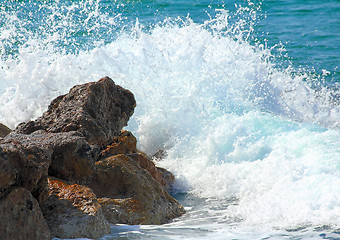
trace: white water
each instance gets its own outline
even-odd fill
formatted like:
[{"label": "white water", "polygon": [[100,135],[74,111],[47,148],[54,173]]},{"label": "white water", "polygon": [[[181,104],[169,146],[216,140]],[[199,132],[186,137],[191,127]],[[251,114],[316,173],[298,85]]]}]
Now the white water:
[{"label": "white water", "polygon": [[[134,93],[137,101],[137,107],[128,127],[139,139],[139,148],[150,155],[159,150],[166,150],[167,156],[157,164],[169,169],[177,176],[176,191],[186,192],[207,200],[200,203],[199,216],[189,209],[187,215],[170,226],[187,228],[191,222],[202,228],[213,232],[208,237],[218,238],[227,234],[226,225],[231,237],[233,231],[246,236],[250,232],[260,239],[262,232],[279,231],[309,227],[329,226],[333,229],[339,228],[340,218],[340,134],[339,130],[340,106],[328,101],[332,91],[323,89],[315,93],[304,80],[310,80],[308,74],[293,77],[289,69],[277,70],[269,49],[262,46],[252,46],[241,37],[231,33],[238,26],[228,26],[225,13],[203,26],[187,20],[183,26],[173,21],[160,26],[147,33],[137,24],[133,31],[123,33],[114,41],[106,45],[100,44],[92,50],[66,54],[56,51],[53,44],[43,47],[36,38],[20,48],[17,58],[0,61],[0,121],[13,129],[17,123],[39,117],[53,98],[68,91],[73,85],[97,80],[106,75]],[[228,35],[221,32],[221,28],[227,28]]]}]

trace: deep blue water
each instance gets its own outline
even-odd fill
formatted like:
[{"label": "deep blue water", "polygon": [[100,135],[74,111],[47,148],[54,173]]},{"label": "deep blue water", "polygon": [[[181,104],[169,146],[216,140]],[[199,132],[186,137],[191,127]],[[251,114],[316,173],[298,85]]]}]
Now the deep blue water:
[{"label": "deep blue water", "polygon": [[[252,44],[261,43],[271,47],[278,45],[282,45],[284,49],[283,58],[278,61],[279,65],[286,61],[293,65],[296,71],[301,68],[322,76],[323,70],[330,72],[326,77],[328,82],[339,82],[340,46],[340,1],[335,0],[318,1],[314,0],[256,1],[248,1],[254,4],[249,4],[245,1],[195,1],[191,0],[181,1],[100,1],[49,1],[11,1],[1,0],[1,20],[0,25],[2,29],[8,29],[14,25],[16,33],[11,37],[2,36],[2,57],[12,54],[19,45],[25,44],[32,34],[40,35],[40,38],[46,37],[58,31],[64,38],[59,40],[61,46],[64,51],[76,51],[80,49],[90,49],[94,47],[94,41],[103,40],[108,43],[114,40],[122,29],[126,29],[135,24],[137,18],[146,30],[162,22],[168,17],[173,19],[190,17],[194,22],[203,23],[216,15],[216,9],[225,9],[231,12],[231,22],[238,21],[241,17],[246,19],[245,28],[249,30],[249,24],[254,28],[250,38]],[[108,16],[114,18],[121,14],[114,24],[99,20],[96,14]],[[251,14],[247,11],[243,14],[232,17],[239,8],[238,6],[248,7],[256,11]],[[250,20],[252,14],[256,15],[256,19]],[[18,20],[12,19],[8,16],[16,16]]]}]

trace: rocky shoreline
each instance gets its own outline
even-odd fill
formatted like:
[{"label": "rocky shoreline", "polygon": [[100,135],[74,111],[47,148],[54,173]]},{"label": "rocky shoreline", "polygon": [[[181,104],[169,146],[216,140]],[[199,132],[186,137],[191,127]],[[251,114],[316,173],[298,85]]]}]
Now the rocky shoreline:
[{"label": "rocky shoreline", "polygon": [[182,205],[169,195],[174,176],[166,170],[157,167],[145,154],[138,150],[136,138],[130,132],[123,130],[134,111],[136,104],[133,93],[117,85],[108,76],[97,81],[73,87],[68,94],[60,96],[53,100],[44,114],[36,120],[20,124],[12,132],[5,126],[0,123],[0,239],[50,239],[54,237],[63,238],[98,238],[110,232],[110,224],[164,224],[181,215],[185,212]]}]

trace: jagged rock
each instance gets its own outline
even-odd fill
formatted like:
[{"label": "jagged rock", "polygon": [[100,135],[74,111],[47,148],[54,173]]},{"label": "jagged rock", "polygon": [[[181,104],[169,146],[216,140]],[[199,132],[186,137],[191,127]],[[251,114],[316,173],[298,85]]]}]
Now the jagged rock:
[{"label": "jagged rock", "polygon": [[[20,124],[13,132],[0,140],[0,213],[8,213],[4,209],[9,203],[3,204],[12,193],[18,197],[17,201],[20,207],[21,201],[33,206],[26,198],[34,196],[42,208],[45,217],[54,237],[69,238],[82,237],[97,238],[109,232],[109,226],[105,219],[112,223],[143,224],[159,224],[166,223],[184,213],[183,207],[168,194],[170,184],[173,180],[173,175],[164,169],[157,168],[153,162],[136,148],[137,140],[129,131],[122,131],[133,111],[136,103],[132,93],[116,85],[110,78],[106,77],[96,82],[73,87],[68,94],[60,96],[52,101],[47,111],[39,118],[34,121]],[[40,225],[38,218],[33,218],[31,223]],[[13,189],[21,189],[25,194],[17,194]],[[55,178],[47,179],[48,174],[63,180]]]},{"label": "jagged rock", "polygon": [[118,137],[113,138],[112,143],[107,146],[102,150],[100,154],[99,159],[101,159],[120,154],[126,154],[137,162],[141,167],[149,172],[153,178],[157,181],[163,186],[164,186],[167,191],[171,191],[171,185],[174,180],[168,177],[172,174],[169,172],[166,174],[165,169],[158,169],[155,165],[153,161],[145,154],[141,152],[137,149],[137,140],[130,131],[123,130]]},{"label": "jagged rock", "polygon": [[103,212],[105,217],[110,224],[124,224],[137,225],[142,223],[144,219],[142,214],[141,216],[141,209],[138,209],[139,205],[139,202],[138,202],[132,198],[121,199],[103,198],[98,198],[98,202],[102,205]]},{"label": "jagged rock", "polygon": [[[127,212],[132,212],[128,209],[133,209],[134,215],[132,219],[123,218],[113,222],[113,223],[126,221],[130,224],[161,224],[169,222],[173,218],[180,216],[184,213],[183,207],[163,189],[161,185],[145,170],[133,159],[125,155],[116,155],[96,162],[97,170],[90,185],[91,188],[99,198],[121,199],[122,204],[118,204],[117,209],[123,209],[123,213],[119,214],[124,217]],[[112,209],[112,201],[110,204],[106,204],[107,208],[104,209]],[[120,215],[112,211],[113,216],[112,219]],[[110,214],[110,211],[106,211],[105,215]]]},{"label": "jagged rock", "polygon": [[130,131],[122,130],[120,134],[112,139],[110,144],[109,144],[102,150],[100,154],[99,159],[101,159],[115,155],[122,154],[128,154],[140,152],[137,149],[137,140]]},{"label": "jagged rock", "polygon": [[156,168],[155,164],[148,158],[146,154],[142,153],[134,153],[132,154],[126,154],[134,160],[144,169],[147,170],[154,179],[163,186],[165,187],[166,186],[166,182],[164,181],[162,172]]},{"label": "jagged rock", "polygon": [[80,133],[76,132],[69,132],[65,133],[49,133],[45,134],[46,138],[47,136],[46,143],[51,147],[52,151],[51,163],[48,171],[49,175],[69,181],[80,183],[87,182],[94,172],[94,164],[96,160],[99,153],[99,149],[94,146],[90,146],[86,141],[86,140]]},{"label": "jagged rock", "polygon": [[0,123],[0,137],[4,137],[8,135],[12,130],[6,126],[4,124]]},{"label": "jagged rock", "polygon": [[175,176],[172,173],[165,169],[160,167],[156,167],[159,172],[160,172],[162,176],[162,180],[164,183],[164,185],[163,185],[168,192],[170,193],[172,190],[172,186],[175,180]]},{"label": "jagged rock", "polygon": [[51,158],[52,152],[48,147],[44,145],[39,141],[32,139],[29,135],[17,134],[11,134],[6,137],[0,140],[0,146],[6,154],[7,158],[12,166],[16,169],[18,178],[16,184],[27,189],[37,199],[40,204],[44,202],[44,201],[48,195],[47,182],[48,168],[51,162]]},{"label": "jagged rock", "polygon": [[73,87],[68,94],[60,96],[53,100],[46,111],[43,116],[34,121],[20,124],[15,130],[15,132],[29,134],[40,129],[50,132],[62,132],[77,131],[82,133],[90,144],[97,144],[102,147],[111,139],[119,133],[123,127],[127,125],[129,118],[133,113],[136,103],[133,94],[129,91],[115,84],[108,76],[98,81]]},{"label": "jagged rock", "polygon": [[100,205],[97,200],[96,195],[92,192],[90,188],[77,184],[73,184],[54,178],[49,178],[48,183],[50,191],[50,194],[42,209],[44,215],[53,237],[64,238],[98,238],[110,232],[110,227],[105,219]]},{"label": "jagged rock", "polygon": [[51,239],[48,227],[44,219],[37,201],[31,194],[29,191],[24,188],[14,188],[11,192],[0,201],[0,235],[1,239],[6,240],[19,240],[23,239],[46,240]]},{"label": "jagged rock", "polygon": [[163,159],[167,156],[167,152],[164,150],[160,149],[156,151],[151,157],[154,161],[155,160],[159,161]]},{"label": "jagged rock", "polygon": [[8,188],[16,182],[17,178],[17,171],[11,164],[8,160],[6,155],[3,151],[1,147],[0,150],[0,199],[2,194],[7,188]]},{"label": "jagged rock", "polygon": [[[13,134],[0,141],[0,147],[2,142],[10,141],[8,145],[24,138],[27,144],[33,144],[49,152],[50,158],[49,156],[50,162],[48,170],[48,175],[60,178],[65,180],[77,182],[86,182],[89,177],[94,173],[94,164],[99,154],[99,149],[94,146],[90,146],[86,141],[85,137],[80,133],[72,131],[71,132],[53,133],[49,133],[42,130],[38,130],[33,133],[28,135],[22,134]],[[13,153],[17,150],[13,149]]]}]

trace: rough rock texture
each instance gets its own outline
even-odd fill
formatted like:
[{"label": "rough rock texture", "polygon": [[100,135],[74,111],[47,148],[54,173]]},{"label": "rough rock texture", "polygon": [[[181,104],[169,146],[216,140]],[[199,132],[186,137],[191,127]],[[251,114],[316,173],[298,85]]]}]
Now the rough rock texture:
[{"label": "rough rock texture", "polygon": [[157,168],[152,160],[145,154],[141,152],[137,149],[137,141],[135,137],[131,132],[123,130],[120,135],[114,138],[110,144],[106,146],[106,148],[102,150],[100,154],[99,159],[103,159],[112,156],[120,154],[126,154],[137,162],[141,167],[149,172],[153,178],[157,181],[169,192],[171,191],[171,185],[174,181],[174,176],[169,172],[164,169]]},{"label": "rough rock texture", "polygon": [[103,212],[105,217],[110,224],[128,224],[137,225],[142,223],[144,219],[142,214],[141,213],[142,209],[139,208],[139,202],[135,200],[132,198],[121,199],[103,198],[98,198],[98,202],[102,205]]},{"label": "rough rock texture", "polygon": [[31,195],[29,191],[24,188],[14,188],[11,192],[0,201],[0,236],[2,240],[29,239],[42,239],[40,240],[47,239],[45,240],[51,239],[50,236],[48,227],[42,214],[39,205],[35,198]]},{"label": "rough rock texture", "polygon": [[[99,198],[126,199],[119,206],[125,213],[130,212],[133,208],[134,218],[126,220],[128,224],[161,224],[169,222],[173,218],[180,216],[184,213],[183,207],[163,189],[157,181],[133,159],[125,155],[120,154],[104,159],[96,163],[97,171],[90,186]],[[119,218],[116,222],[120,222]],[[112,209],[112,203],[111,207],[107,207]],[[107,211],[105,215],[109,214]]]},{"label": "rough rock texture", "polygon": [[146,154],[142,153],[133,153],[131,154],[127,154],[127,156],[128,156],[137,162],[143,169],[147,170],[154,179],[163,186],[167,185],[166,184],[163,178],[162,172],[158,169],[156,167],[154,163],[148,158]]},{"label": "rough rock texture", "polygon": [[0,146],[6,154],[10,164],[15,168],[18,173],[18,179],[16,183],[17,185],[25,188],[32,193],[32,194],[38,201],[41,205],[48,196],[47,182],[48,168],[51,162],[51,150],[42,145],[41,142],[35,141],[26,135],[18,134],[11,134],[5,138],[0,140]]},{"label": "rough rock texture", "polygon": [[3,192],[17,181],[17,171],[11,164],[8,159],[6,155],[3,151],[1,147],[0,149],[0,199]]},{"label": "rough rock texture", "polygon": [[165,184],[163,185],[165,189],[169,192],[173,191],[172,190],[172,186],[175,180],[175,178],[173,174],[167,170],[163,168],[159,167],[156,167],[159,172],[161,173],[162,177],[162,182]]},{"label": "rough rock texture", "polygon": [[4,137],[8,135],[11,131],[11,129],[4,125],[5,124],[0,123],[0,137]]},{"label": "rough rock texture", "polygon": [[[1,140],[0,141],[1,146],[6,148],[19,141],[23,141],[27,144],[23,146],[31,146],[34,144],[35,147],[41,148],[48,153],[48,157],[44,159],[40,158],[42,161],[46,159],[45,164],[48,164],[48,175],[60,178],[65,180],[79,182],[86,182],[89,177],[94,173],[94,164],[99,154],[100,150],[95,146],[90,146],[86,141],[85,137],[80,133],[75,131],[59,133],[49,133],[42,130],[39,130],[29,135],[21,134],[12,134]],[[15,147],[12,151],[16,153],[18,152]],[[23,155],[27,154],[27,152],[23,152]]]},{"label": "rough rock texture", "polygon": [[105,149],[102,150],[100,154],[99,159],[102,159],[111,156],[121,154],[128,154],[140,152],[137,149],[137,140],[130,131],[122,130],[120,134],[112,139],[111,143],[106,146]]},{"label": "rough rock texture", "polygon": [[82,133],[90,144],[96,144],[102,146],[119,133],[124,126],[126,126],[130,116],[133,114],[136,103],[133,94],[129,91],[115,84],[108,76],[98,81],[73,87],[68,94],[60,96],[53,100],[46,111],[43,116],[34,121],[20,124],[15,130],[15,132],[28,134],[41,129],[50,132],[62,132],[77,131]]},{"label": "rough rock texture", "polygon": [[51,235],[60,238],[98,238],[101,236],[110,232],[110,227],[105,218],[102,212],[101,206],[98,202],[95,194],[89,188],[82,185],[73,184],[54,178],[49,178],[48,181],[50,194],[46,202],[42,208],[45,218],[51,230]]},{"label": "rough rock texture", "polygon": [[[129,131],[122,131],[132,113],[136,104],[132,93],[116,85],[107,77],[95,82],[73,87],[69,93],[54,99],[43,116],[33,121],[20,124],[12,133],[0,139],[0,239],[46,239],[51,231],[51,237],[72,238],[98,238],[110,231],[108,223],[145,224],[159,224],[166,223],[184,213],[183,207],[167,193],[174,179],[172,174],[164,169],[159,168],[143,153],[136,148],[137,140]],[[39,205],[42,209],[46,222],[42,216]],[[4,222],[12,224],[8,227]],[[21,236],[27,233],[27,238]],[[14,231],[16,226],[19,232]]]},{"label": "rough rock texture", "polygon": [[[60,178],[65,180],[77,182],[78,183],[87,182],[94,172],[94,164],[96,160],[99,153],[99,149],[94,146],[90,146],[86,141],[86,140],[80,133],[72,131],[73,132],[59,133],[49,133],[41,134],[45,136],[44,143],[49,146],[52,150],[51,163],[48,171],[49,175]],[[32,133],[31,135],[36,138],[41,139],[43,138],[39,132]]]}]

